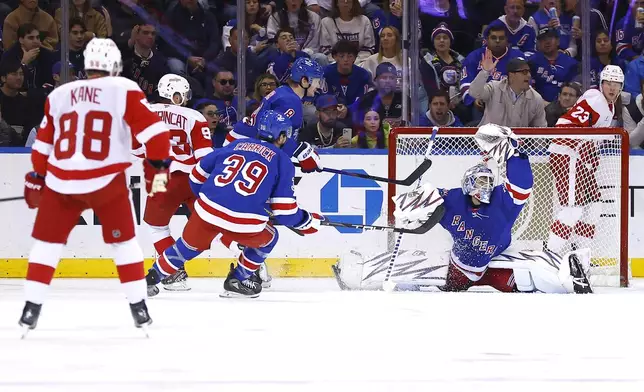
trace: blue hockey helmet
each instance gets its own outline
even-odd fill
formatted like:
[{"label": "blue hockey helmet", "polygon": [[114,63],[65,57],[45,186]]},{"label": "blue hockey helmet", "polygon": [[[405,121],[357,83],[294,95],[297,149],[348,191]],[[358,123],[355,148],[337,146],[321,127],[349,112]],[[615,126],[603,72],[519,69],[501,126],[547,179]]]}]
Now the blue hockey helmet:
[{"label": "blue hockey helmet", "polygon": [[462,179],[462,190],[465,195],[473,196],[481,202],[484,203],[489,203],[494,186],[494,176],[492,171],[483,163],[480,163],[466,170]]},{"label": "blue hockey helmet", "polygon": [[290,120],[285,117],[284,115],[272,110],[267,110],[260,113],[257,119],[258,138],[263,140],[272,141],[270,142],[277,140],[282,133],[285,133],[288,138],[290,138],[292,133],[292,126]]},{"label": "blue hockey helmet", "polygon": [[306,77],[310,83],[314,79],[322,79],[324,73],[322,68],[317,62],[306,57],[301,57],[295,60],[291,68],[291,74],[290,79],[296,82],[300,83],[302,78]]}]

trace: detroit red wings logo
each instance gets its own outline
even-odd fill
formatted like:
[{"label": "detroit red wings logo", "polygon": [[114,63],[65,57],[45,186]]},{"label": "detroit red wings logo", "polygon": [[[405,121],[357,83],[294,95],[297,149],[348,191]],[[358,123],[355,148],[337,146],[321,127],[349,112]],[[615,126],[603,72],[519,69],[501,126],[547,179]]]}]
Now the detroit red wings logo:
[{"label": "detroit red wings logo", "polygon": [[291,118],[295,115],[295,110],[291,108],[292,109],[288,109],[284,114],[286,117]]}]

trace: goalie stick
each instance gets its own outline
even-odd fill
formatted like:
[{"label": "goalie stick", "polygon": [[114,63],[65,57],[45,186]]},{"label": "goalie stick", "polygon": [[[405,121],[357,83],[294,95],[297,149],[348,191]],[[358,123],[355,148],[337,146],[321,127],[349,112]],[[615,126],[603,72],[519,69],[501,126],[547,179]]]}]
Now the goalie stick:
[{"label": "goalie stick", "polygon": [[[399,232],[395,242],[393,251],[391,255],[383,284],[383,289],[391,292],[395,288],[395,284],[392,286],[389,282],[395,263],[395,262],[400,250],[400,246],[404,232]],[[431,161],[429,158],[433,144],[439,130],[437,126],[433,127],[431,136],[426,151],[423,162]],[[444,213],[444,206],[442,205],[434,212],[436,213],[440,212],[440,217],[434,223],[438,223]],[[418,177],[418,181],[415,188],[416,190],[421,186],[422,174]],[[430,221],[434,220],[434,213],[430,219]]]},{"label": "goalie stick", "polygon": [[[428,157],[406,178],[402,180],[386,178],[386,177],[373,176],[368,174],[354,172],[331,168],[324,168],[320,171],[343,175],[368,179],[380,182],[392,183],[393,184],[405,186],[409,186],[422,177],[422,175],[432,166],[432,162]],[[299,163],[294,163],[295,166],[300,167]]]},{"label": "goalie stick", "polygon": [[444,214],[445,209],[443,205],[439,205],[429,219],[420,226],[413,229],[391,226],[380,226],[357,224],[342,222],[337,222],[324,220],[320,222],[321,225],[326,226],[340,227],[362,229],[366,231],[393,231],[401,234],[405,233],[414,234],[423,234],[427,232],[437,224]]}]

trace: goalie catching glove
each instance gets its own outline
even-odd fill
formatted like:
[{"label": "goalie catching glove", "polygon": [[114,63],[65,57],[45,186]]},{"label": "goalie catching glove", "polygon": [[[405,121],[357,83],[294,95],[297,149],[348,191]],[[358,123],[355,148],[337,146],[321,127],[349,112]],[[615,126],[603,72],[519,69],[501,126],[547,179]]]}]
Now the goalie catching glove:
[{"label": "goalie catching glove", "polygon": [[510,128],[493,124],[487,124],[479,127],[474,137],[481,151],[489,158],[494,160],[500,165],[504,164],[508,159],[516,154],[519,144],[518,137]]},{"label": "goalie catching glove", "polygon": [[443,199],[436,188],[426,182],[423,186],[414,191],[401,194],[392,197],[395,205],[394,216],[397,221],[397,225],[405,228],[412,229],[418,228],[430,218],[435,211],[437,207],[443,204]]}]

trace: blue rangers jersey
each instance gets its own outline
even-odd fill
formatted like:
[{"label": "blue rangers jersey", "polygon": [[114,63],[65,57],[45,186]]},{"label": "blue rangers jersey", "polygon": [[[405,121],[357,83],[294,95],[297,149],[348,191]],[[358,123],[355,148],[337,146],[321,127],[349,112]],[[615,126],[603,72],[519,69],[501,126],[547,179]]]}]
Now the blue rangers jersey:
[{"label": "blue rangers jersey", "polygon": [[615,34],[616,50],[618,56],[621,60],[630,61],[641,54],[644,47],[644,28],[636,28],[635,23],[635,19],[632,13],[628,13],[626,16],[619,20]]},{"label": "blue rangers jersey", "polygon": [[509,33],[508,40],[510,47],[521,51],[527,55],[535,52],[536,42],[536,33],[533,27],[528,24],[524,19],[521,19],[519,23],[519,27],[515,30],[508,25],[506,21],[506,15],[503,15],[489,24],[484,33],[484,37],[488,37],[488,30],[493,26],[504,25]]},{"label": "blue rangers jersey", "polygon": [[380,34],[382,30],[386,27],[391,26],[396,28],[401,35],[403,30],[402,25],[402,18],[398,17],[390,12],[386,12],[381,9],[379,9],[370,16],[372,26],[374,31],[374,35],[376,44],[375,47],[378,48],[380,47]]},{"label": "blue rangers jersey", "polygon": [[[572,19],[573,15],[569,13],[562,13],[559,17],[560,26],[558,29],[560,42],[559,47],[562,50],[568,50],[570,55],[574,58],[577,54],[577,48],[576,43],[571,34],[572,26]],[[550,20],[550,17],[547,10],[540,9],[530,17],[528,22],[535,30],[535,34],[543,28],[547,28]]]},{"label": "blue rangers jersey", "polygon": [[201,159],[189,176],[191,188],[197,199],[194,205],[195,212],[205,221],[220,228],[236,233],[255,233],[263,231],[269,219],[266,209],[267,200],[274,214],[274,218],[278,223],[289,226],[297,225],[305,219],[305,213],[299,209],[294,194],[294,181],[295,169],[288,155],[271,143],[252,139],[243,139],[232,142],[228,146],[218,149]]},{"label": "blue rangers jersey", "polygon": [[[482,47],[471,52],[462,62],[462,72],[460,90],[465,105],[470,105],[474,103],[475,99],[469,95],[469,87],[471,83],[482,68],[480,64],[483,54],[485,53],[486,47]],[[507,77],[506,66],[510,59],[518,57],[524,57],[523,52],[515,49],[507,49],[505,55],[494,59],[499,61],[495,70],[490,75],[487,81],[494,80],[501,80]]]},{"label": "blue rangers jersey", "polygon": [[543,53],[537,52],[526,58],[529,62],[532,76],[535,82],[534,87],[544,100],[551,102],[556,99],[562,87],[563,83],[573,81],[578,73],[578,62],[571,57],[560,52],[554,62],[547,59]]},{"label": "blue rangers jersey", "polygon": [[514,223],[531,193],[533,182],[533,175],[527,156],[522,154],[510,158],[507,162],[507,178],[504,183],[496,186],[493,190],[489,204],[483,204],[478,207],[472,207],[470,196],[464,195],[461,187],[448,190],[438,189],[444,199],[445,213],[439,224],[449,232],[454,242],[451,251],[452,262],[463,271],[470,280],[475,281],[479,280],[484,273],[491,259],[506,250],[511,242],[511,230]]},{"label": "blue rangers jersey", "polygon": [[363,68],[353,65],[350,75],[343,75],[338,72],[336,64],[330,64],[324,68],[324,77],[328,92],[334,94],[338,100],[338,102],[348,106],[352,105],[358,98],[364,95],[368,92],[371,85],[371,76],[369,72]]},{"label": "blue rangers jersey", "polygon": [[303,125],[303,106],[301,98],[287,85],[282,85],[263,98],[259,106],[252,115],[235,124],[234,128],[227,134],[224,146],[235,140],[243,138],[256,138],[257,132],[255,125],[255,120],[260,113],[266,110],[274,110],[290,119],[294,133],[288,137],[290,139],[282,149],[288,153],[292,153],[297,147],[297,142],[291,142],[296,140],[300,129]]}]

